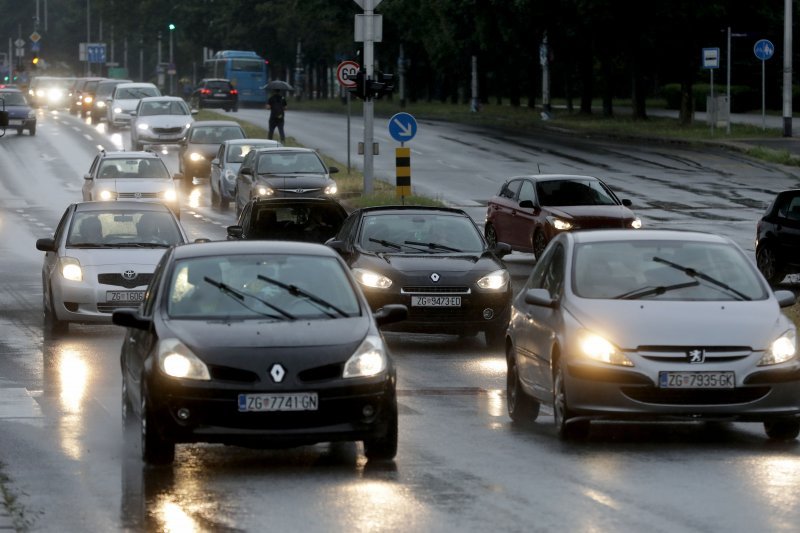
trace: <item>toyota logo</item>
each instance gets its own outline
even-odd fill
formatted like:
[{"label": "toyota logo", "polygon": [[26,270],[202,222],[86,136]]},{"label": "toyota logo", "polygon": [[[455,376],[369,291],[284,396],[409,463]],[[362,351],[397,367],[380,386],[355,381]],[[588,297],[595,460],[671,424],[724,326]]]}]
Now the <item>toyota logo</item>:
[{"label": "toyota logo", "polygon": [[130,270],[126,270],[122,273],[122,277],[127,280],[133,280],[137,277],[137,273],[133,270],[129,269]]},{"label": "toyota logo", "polygon": [[437,273],[433,273],[430,275],[430,279],[435,283],[439,281],[440,279],[440,275]]}]

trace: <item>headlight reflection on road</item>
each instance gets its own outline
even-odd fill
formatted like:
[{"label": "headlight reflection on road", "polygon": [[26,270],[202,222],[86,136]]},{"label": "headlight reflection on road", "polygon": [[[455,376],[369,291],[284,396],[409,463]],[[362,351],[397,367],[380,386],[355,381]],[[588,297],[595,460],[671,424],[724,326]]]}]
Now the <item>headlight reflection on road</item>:
[{"label": "headlight reflection on road", "polygon": [[63,412],[62,421],[59,427],[59,444],[65,455],[75,460],[81,460],[85,446],[83,439],[83,426],[84,403],[89,377],[89,368],[82,353],[78,350],[68,346],[56,350],[54,357],[53,366],[56,373],[52,387],[58,387],[59,404]]},{"label": "headlight reflection on road", "polygon": [[[800,474],[800,465],[793,453],[785,456],[764,457],[750,462],[748,467],[744,472],[750,475],[742,476],[752,481],[752,487],[758,487],[755,492],[760,494],[762,502],[776,509],[787,508],[796,505],[796,490],[793,489]],[[766,530],[774,530],[781,528],[793,527],[782,520],[780,512],[773,517],[774,522],[764,524]]]},{"label": "headlight reflection on road", "polygon": [[188,199],[188,203],[190,207],[195,208],[199,207],[200,203],[201,191],[198,189],[193,189],[190,194]]},{"label": "headlight reflection on road", "polygon": [[169,532],[176,532],[185,533],[199,531],[198,524],[183,509],[179,504],[171,501],[162,501],[157,507],[156,512],[163,526],[162,531]]},{"label": "headlight reflection on road", "polygon": [[115,133],[111,135],[111,140],[114,146],[119,150],[123,150],[124,148],[122,135],[118,133]]},{"label": "headlight reflection on road", "polygon": [[352,502],[355,507],[350,511],[342,510],[343,516],[349,516],[356,513],[359,515],[357,530],[364,531],[392,531],[413,530],[409,522],[409,516],[404,513],[398,513],[397,510],[404,509],[420,523],[425,523],[423,515],[425,507],[418,502],[414,500],[413,496],[400,486],[393,483],[382,481],[364,480],[346,488],[345,492],[351,494],[338,501],[345,502]]}]

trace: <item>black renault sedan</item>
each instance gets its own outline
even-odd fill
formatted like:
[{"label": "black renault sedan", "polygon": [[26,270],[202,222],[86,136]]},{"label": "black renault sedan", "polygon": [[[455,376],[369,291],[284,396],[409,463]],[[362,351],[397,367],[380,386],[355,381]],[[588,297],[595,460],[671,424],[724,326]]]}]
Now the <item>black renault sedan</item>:
[{"label": "black renault sedan", "polygon": [[177,246],[167,251],[155,272],[140,309],[114,312],[113,323],[128,327],[121,350],[122,390],[122,417],[125,425],[140,424],[143,461],[152,464],[173,463],[176,443],[209,442],[258,447],[284,447],[334,441],[362,441],[368,459],[391,459],[396,455],[398,437],[395,369],[378,327],[405,318],[407,310],[397,305],[373,314],[346,265],[331,249],[319,244],[288,242],[239,242],[229,241]]},{"label": "black renault sedan", "polygon": [[409,319],[388,329],[412,332],[472,335],[483,331],[488,345],[494,346],[503,342],[508,322],[512,295],[509,273],[500,258],[511,251],[511,247],[502,242],[489,247],[471,218],[460,209],[414,206],[365,207],[354,211],[343,224],[336,237],[326,243],[338,251],[349,265],[373,309],[378,310],[389,304],[403,304],[409,308]]}]

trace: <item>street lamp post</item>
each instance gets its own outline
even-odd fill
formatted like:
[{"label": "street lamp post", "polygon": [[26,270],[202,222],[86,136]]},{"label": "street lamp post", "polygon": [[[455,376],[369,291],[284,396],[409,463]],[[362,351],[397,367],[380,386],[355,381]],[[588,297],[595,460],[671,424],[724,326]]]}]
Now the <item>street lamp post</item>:
[{"label": "street lamp post", "polygon": [[169,80],[170,94],[174,96],[176,91],[175,90],[174,78],[175,76],[175,69],[173,51],[173,34],[176,27],[174,24],[170,23],[168,27],[169,29],[169,67],[168,65],[169,73]]}]

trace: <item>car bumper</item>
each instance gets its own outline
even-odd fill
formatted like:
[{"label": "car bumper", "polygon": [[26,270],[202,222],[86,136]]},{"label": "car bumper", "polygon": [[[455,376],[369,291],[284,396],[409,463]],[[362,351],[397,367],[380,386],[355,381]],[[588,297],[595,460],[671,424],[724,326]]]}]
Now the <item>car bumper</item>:
[{"label": "car bumper", "polygon": [[[280,392],[317,392],[320,408],[316,411],[275,412],[239,412],[237,395],[264,392],[279,392],[262,385],[260,390],[250,384],[235,385],[229,384],[179,382],[158,374],[148,376],[148,404],[156,414],[156,422],[159,432],[163,437],[175,442],[210,442],[267,447],[293,446],[334,441],[354,441],[384,435],[396,409],[395,378],[388,377],[367,383],[349,385],[306,387],[300,390],[288,390]],[[177,416],[178,409],[188,409],[188,416],[182,419]],[[368,416],[363,413],[368,405],[374,411]]]},{"label": "car bumper", "polygon": [[178,144],[185,135],[185,131],[173,134],[159,134],[140,130],[137,135],[136,140],[141,143],[146,144]]},{"label": "car bumper", "polygon": [[211,173],[210,161],[202,161],[196,162],[188,160],[189,161],[184,161],[183,170],[184,175],[199,178],[209,178]]},{"label": "car bumper", "polygon": [[225,99],[203,99],[199,102],[202,107],[207,108],[214,108],[233,107],[237,104],[237,100]]},{"label": "car bumper", "polygon": [[54,283],[52,287],[53,295],[53,308],[58,319],[64,321],[84,323],[110,323],[113,311],[119,309],[129,309],[136,308],[140,305],[141,301],[127,302],[116,302],[110,301],[109,291],[135,291],[143,295],[147,287],[147,283],[130,288],[96,283],[62,281],[61,283]]},{"label": "car bumper", "polygon": [[37,120],[36,118],[30,119],[25,118],[25,119],[9,117],[9,124],[8,128],[11,129],[17,128],[18,129],[30,129],[36,127]]},{"label": "car bumper", "polygon": [[112,116],[112,121],[111,121],[114,126],[126,126],[130,125],[131,119],[132,118],[129,114],[122,112],[124,113],[114,113]]}]

